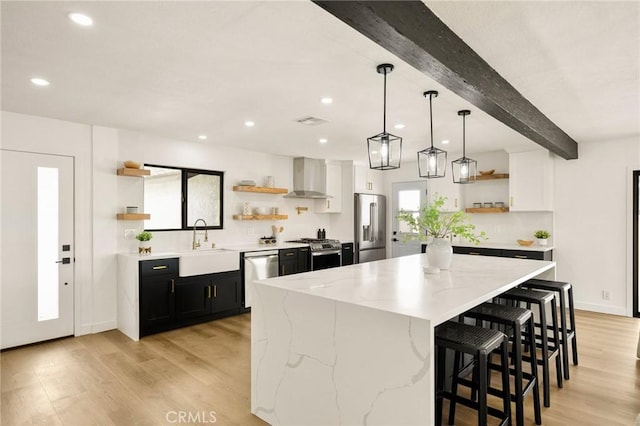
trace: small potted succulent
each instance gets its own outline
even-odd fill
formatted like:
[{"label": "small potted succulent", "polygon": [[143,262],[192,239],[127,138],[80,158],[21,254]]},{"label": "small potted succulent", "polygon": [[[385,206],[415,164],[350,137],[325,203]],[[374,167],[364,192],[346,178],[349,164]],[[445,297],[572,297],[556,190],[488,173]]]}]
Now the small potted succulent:
[{"label": "small potted succulent", "polygon": [[548,231],[544,230],[539,230],[535,231],[534,236],[537,240],[538,241],[538,245],[542,246],[546,246],[548,242],[548,238],[550,237],[550,233]]},{"label": "small potted succulent", "polygon": [[150,240],[151,240],[153,236],[151,232],[145,231],[143,231],[136,235],[136,239],[139,240],[139,254],[149,254],[151,253],[151,249]]}]

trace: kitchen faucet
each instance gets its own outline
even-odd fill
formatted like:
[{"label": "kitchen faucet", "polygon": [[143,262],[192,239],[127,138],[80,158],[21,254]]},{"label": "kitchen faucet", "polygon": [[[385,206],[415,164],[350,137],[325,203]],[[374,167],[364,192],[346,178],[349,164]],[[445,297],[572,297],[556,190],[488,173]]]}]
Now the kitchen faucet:
[{"label": "kitchen faucet", "polygon": [[200,220],[204,223],[205,229],[204,238],[204,242],[208,242],[208,235],[206,227],[207,227],[206,221],[204,219],[198,218],[194,223],[193,231],[192,248],[194,250],[196,250],[201,245],[199,241],[200,240],[196,241],[196,230],[197,224]]}]

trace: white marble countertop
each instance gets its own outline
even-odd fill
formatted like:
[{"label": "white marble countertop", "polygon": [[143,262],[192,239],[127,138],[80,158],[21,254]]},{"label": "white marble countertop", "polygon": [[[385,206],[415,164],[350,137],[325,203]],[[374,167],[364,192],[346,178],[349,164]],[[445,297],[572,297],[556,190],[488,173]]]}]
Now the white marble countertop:
[{"label": "white marble countertop", "polygon": [[414,255],[280,277],[254,282],[258,286],[268,286],[342,302],[427,320],[437,325],[499,294],[516,285],[555,267],[555,262],[535,260],[480,256],[454,255],[450,269],[435,275],[423,274],[423,267],[427,265],[426,254]]},{"label": "white marble countertop", "polygon": [[478,248],[490,248],[501,249],[516,250],[546,252],[554,249],[554,245],[540,246],[535,243],[531,246],[521,246],[516,242],[512,243],[498,242],[482,242],[478,245],[462,240],[461,241],[452,243],[452,246]]},{"label": "white marble countertop", "polygon": [[[296,243],[286,243],[284,242],[272,245],[265,245],[256,243],[254,244],[232,245],[216,246],[216,249],[232,250],[239,252],[262,251],[304,247],[308,247],[308,244]],[[180,257],[182,253],[191,253],[196,252],[191,250],[184,250],[180,251],[167,251],[141,255],[135,252],[129,253],[118,253],[119,256],[123,256],[141,261],[168,258],[176,258]],[[203,253],[208,249],[202,249]]]},{"label": "white marble countertop", "polygon": [[221,248],[236,250],[240,252],[260,251],[271,250],[287,249],[291,248],[308,247],[309,244],[300,243],[296,243],[278,242],[277,244],[269,245],[255,243],[249,244],[233,245],[229,245],[221,246]]}]

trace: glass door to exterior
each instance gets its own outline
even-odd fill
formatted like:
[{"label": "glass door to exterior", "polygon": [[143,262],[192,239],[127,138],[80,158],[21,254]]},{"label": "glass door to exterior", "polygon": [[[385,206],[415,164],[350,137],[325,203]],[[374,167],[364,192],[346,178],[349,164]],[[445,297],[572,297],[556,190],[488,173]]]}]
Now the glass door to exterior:
[{"label": "glass door to exterior", "polygon": [[70,157],[2,150],[1,155],[2,190],[1,195],[1,290],[2,294],[1,329],[1,349],[72,335],[74,331],[74,294],[73,199],[74,159]]}]

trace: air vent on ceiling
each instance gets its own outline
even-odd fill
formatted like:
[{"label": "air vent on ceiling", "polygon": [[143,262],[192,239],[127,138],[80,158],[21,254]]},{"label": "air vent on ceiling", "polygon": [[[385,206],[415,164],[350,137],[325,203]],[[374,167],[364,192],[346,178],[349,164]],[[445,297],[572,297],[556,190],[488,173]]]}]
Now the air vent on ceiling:
[{"label": "air vent on ceiling", "polygon": [[307,116],[299,119],[294,120],[301,124],[303,124],[309,126],[314,126],[326,123],[329,121],[323,119],[311,116]]}]

